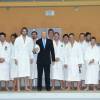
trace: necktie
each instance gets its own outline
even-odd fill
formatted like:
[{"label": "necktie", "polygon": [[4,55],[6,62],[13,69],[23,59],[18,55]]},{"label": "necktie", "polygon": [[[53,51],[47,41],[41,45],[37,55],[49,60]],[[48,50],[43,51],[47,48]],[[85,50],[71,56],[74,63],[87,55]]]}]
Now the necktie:
[{"label": "necktie", "polygon": [[43,39],[43,45],[45,49],[45,43],[46,45],[45,40],[45,39]]}]

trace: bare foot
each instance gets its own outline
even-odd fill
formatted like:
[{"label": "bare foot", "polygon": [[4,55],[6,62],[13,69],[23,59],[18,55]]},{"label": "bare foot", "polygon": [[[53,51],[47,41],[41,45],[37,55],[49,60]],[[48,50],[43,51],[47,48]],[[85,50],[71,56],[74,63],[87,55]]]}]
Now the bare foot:
[{"label": "bare foot", "polygon": [[19,92],[22,90],[18,89],[15,91]]},{"label": "bare foot", "polygon": [[93,91],[96,91],[98,89],[94,88]]},{"label": "bare foot", "polygon": [[69,87],[68,86],[67,91],[70,91],[72,89]]},{"label": "bare foot", "polygon": [[25,91],[30,91],[30,89],[29,88],[25,88]]},{"label": "bare foot", "polygon": [[52,87],[51,90],[54,91],[55,89],[55,87]]},{"label": "bare foot", "polygon": [[5,91],[9,91],[8,87],[5,87]]},{"label": "bare foot", "polygon": [[14,88],[11,90],[14,92],[17,90]]},{"label": "bare foot", "polygon": [[77,91],[80,91],[82,89],[78,88],[77,87]]},{"label": "bare foot", "polygon": [[61,87],[61,90],[65,90],[65,88],[63,87]]},{"label": "bare foot", "polygon": [[29,89],[32,90],[32,86],[30,86]]},{"label": "bare foot", "polygon": [[89,91],[89,88],[88,87],[83,90],[85,91]]}]

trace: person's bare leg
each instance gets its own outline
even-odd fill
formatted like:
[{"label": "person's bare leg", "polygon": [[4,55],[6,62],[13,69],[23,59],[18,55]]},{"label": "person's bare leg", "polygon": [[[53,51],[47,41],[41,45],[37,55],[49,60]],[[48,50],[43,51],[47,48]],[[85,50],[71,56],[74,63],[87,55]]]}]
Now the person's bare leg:
[{"label": "person's bare leg", "polygon": [[68,82],[66,80],[65,82],[65,88],[69,87],[68,86]]},{"label": "person's bare leg", "polygon": [[17,79],[15,79],[15,90],[17,90]]},{"label": "person's bare leg", "polygon": [[85,81],[86,80],[82,80],[82,86],[83,84],[82,89],[86,88]]},{"label": "person's bare leg", "polygon": [[30,89],[28,87],[29,79],[28,78],[24,78],[25,80],[24,81],[25,87],[25,91],[30,91]]},{"label": "person's bare leg", "polygon": [[12,90],[15,91],[15,80],[12,81],[13,85]]},{"label": "person's bare leg", "polygon": [[52,82],[52,90],[56,89],[55,88],[55,80],[50,81]]},{"label": "person's bare leg", "polygon": [[12,80],[12,91],[15,91],[14,86],[14,80]]},{"label": "person's bare leg", "polygon": [[29,79],[29,89],[32,90],[32,86],[33,80],[31,79]]},{"label": "person's bare leg", "polygon": [[80,91],[81,90],[80,87],[80,82],[77,82],[77,90]]},{"label": "person's bare leg", "polygon": [[93,85],[93,91],[94,91],[98,90],[96,89],[96,85]]},{"label": "person's bare leg", "polygon": [[71,83],[71,87],[74,91],[74,86],[75,82],[73,80]]},{"label": "person's bare leg", "polygon": [[20,92],[20,79],[15,80],[17,81],[17,91]]},{"label": "person's bare leg", "polygon": [[17,82],[16,78],[13,82],[13,91],[16,91],[17,86]]},{"label": "person's bare leg", "polygon": [[99,78],[99,83],[97,87],[100,89],[100,80]]},{"label": "person's bare leg", "polygon": [[68,86],[67,90],[70,91],[71,89],[71,82],[68,81]]},{"label": "person's bare leg", "polygon": [[60,80],[61,86],[62,91],[65,87],[65,81],[61,80],[61,82]]},{"label": "person's bare leg", "polygon": [[8,86],[8,81],[5,81],[5,90],[8,91],[9,91]]},{"label": "person's bare leg", "polygon": [[89,84],[87,84],[85,89],[83,90],[88,91],[89,91]]},{"label": "person's bare leg", "polygon": [[80,84],[80,88],[83,89],[83,80],[81,80]]}]

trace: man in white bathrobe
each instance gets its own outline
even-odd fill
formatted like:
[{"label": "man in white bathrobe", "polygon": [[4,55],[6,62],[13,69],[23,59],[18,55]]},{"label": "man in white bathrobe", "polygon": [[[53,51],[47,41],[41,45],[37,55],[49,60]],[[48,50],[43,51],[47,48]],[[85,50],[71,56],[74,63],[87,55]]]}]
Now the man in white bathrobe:
[{"label": "man in white bathrobe", "polygon": [[92,34],[90,32],[86,32],[85,35],[85,37],[86,47],[90,46],[91,42],[91,40]]},{"label": "man in white bathrobe", "polygon": [[11,48],[10,52],[11,50],[10,55],[10,79],[13,83],[13,91],[16,91],[16,86],[17,80],[16,82],[17,74],[17,66],[16,66],[14,57],[15,55],[14,43],[16,38],[17,38],[17,34],[16,33],[12,33],[14,34],[11,34],[10,41],[10,50]]},{"label": "man in white bathrobe", "polygon": [[9,62],[10,58],[9,60],[10,56],[10,46],[8,42],[6,40],[6,34],[2,32],[0,34],[0,81],[6,82],[5,83],[5,89],[8,90],[8,89],[7,85],[9,80],[10,80],[10,78],[9,75],[10,77],[9,72]]},{"label": "man in white bathrobe", "polygon": [[57,32],[55,32],[54,35],[53,46],[54,44],[55,57],[56,61],[54,65],[52,65],[51,72],[52,86],[53,91],[55,88],[55,81],[60,81],[61,87],[62,90],[64,87],[64,64],[63,61],[64,63],[63,57],[64,56],[63,53],[64,48],[63,50],[63,44],[60,40],[60,34]]},{"label": "man in white bathrobe", "polygon": [[91,33],[90,32],[86,32],[85,35],[86,43],[89,44],[90,44],[91,38]]},{"label": "man in white bathrobe", "polygon": [[[34,30],[31,34],[31,36],[33,40],[33,64],[31,66],[31,71],[30,84],[30,88],[32,91],[32,86],[34,83],[34,87],[36,87],[36,84],[37,80],[36,82],[37,78],[37,65],[36,60],[37,62],[37,56],[40,50],[39,46],[36,44],[36,42],[38,39],[38,33],[35,31]],[[33,82],[33,81],[34,81],[35,82]]]},{"label": "man in white bathrobe", "polygon": [[86,49],[89,45],[91,43],[87,43],[85,39],[85,33],[80,33],[79,38],[79,42],[83,56],[83,63],[81,68],[80,69],[81,83],[81,88],[84,88],[85,86],[84,82],[85,80],[86,71],[86,67],[84,57]]},{"label": "man in white bathrobe", "polygon": [[86,49],[85,56],[86,68],[86,72],[85,83],[87,86],[88,87],[84,90],[89,90],[89,86],[92,85],[93,85],[93,89],[95,92],[96,88],[96,87],[99,83],[99,65],[100,55],[99,48],[96,44],[96,39],[97,38],[93,37],[91,39],[91,45]]},{"label": "man in white bathrobe", "polygon": [[67,61],[68,49],[69,39],[69,35],[68,34],[64,34],[63,37],[63,47],[64,51],[63,49],[64,55],[63,54],[64,60],[64,77],[65,85],[65,89],[67,86]]},{"label": "man in white bathrobe", "polygon": [[19,81],[20,79],[24,79],[25,80],[24,84],[25,82],[25,90],[28,91],[29,90],[28,86],[29,78],[31,74],[30,70],[31,66],[31,65],[33,62],[33,52],[32,54],[33,46],[33,42],[31,38],[27,36],[28,34],[28,29],[25,27],[24,26],[21,30],[21,34],[15,41],[15,62],[17,66],[18,70],[17,68],[18,72],[18,76],[17,77],[19,78],[18,83],[18,91],[20,91],[20,86]]},{"label": "man in white bathrobe", "polygon": [[68,74],[67,75],[68,86],[68,90],[72,89],[71,88],[71,81],[72,83],[75,82],[77,83],[77,90],[80,90],[80,82],[81,78],[80,80],[79,68],[83,63],[83,59],[80,47],[78,42],[76,40],[75,42],[75,37],[74,33],[70,33],[69,36],[69,40],[70,42],[68,46],[68,54],[67,61],[68,59],[67,63],[67,67],[68,65],[67,70]]}]

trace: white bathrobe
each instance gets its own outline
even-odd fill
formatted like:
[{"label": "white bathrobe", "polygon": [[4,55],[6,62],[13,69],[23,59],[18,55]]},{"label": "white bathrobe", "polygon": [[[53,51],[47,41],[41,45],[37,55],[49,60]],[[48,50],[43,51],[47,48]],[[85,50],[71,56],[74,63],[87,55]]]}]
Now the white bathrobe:
[{"label": "white bathrobe", "polygon": [[83,59],[82,55],[83,57],[79,43],[75,41],[72,48],[71,43],[69,43],[68,48],[68,54],[67,61],[68,69],[67,67],[68,72],[67,77],[67,81],[80,81],[80,79],[79,66],[77,65],[82,64],[83,64]]},{"label": "white bathrobe", "polygon": [[[96,44],[94,47],[90,46],[88,47],[85,53],[85,57],[86,67],[86,71],[85,84],[98,84],[99,78],[99,63],[100,55],[99,48]],[[90,64],[88,63],[93,59],[94,59],[94,63]]]},{"label": "white bathrobe", "polygon": [[64,80],[64,62],[63,58],[64,54],[63,56],[63,49],[64,51],[63,47],[63,43],[60,41],[59,40],[57,45],[55,41],[53,41],[54,48],[55,52],[55,58],[59,58],[61,60],[59,62],[55,62],[55,64],[51,66],[51,79],[58,80]]},{"label": "white bathrobe", "polygon": [[[67,63],[68,55],[68,47],[69,43],[65,44],[63,42],[63,50],[64,54],[63,52],[64,65],[66,64],[67,66],[68,61]],[[67,80],[67,76],[68,72],[67,71],[67,67],[64,67],[64,80],[66,81]]]},{"label": "white bathrobe", "polygon": [[16,77],[30,77],[31,75],[30,69],[31,67],[30,59],[33,59],[33,53],[32,55],[33,46],[33,42],[31,38],[27,36],[26,37],[25,43],[23,38],[21,34],[15,41],[15,59],[17,59],[18,63],[17,67],[18,69],[17,68],[18,72],[18,76]]},{"label": "white bathrobe", "polygon": [[10,79],[13,80],[15,78],[17,78],[18,72],[17,65],[16,67],[14,56],[15,58],[15,53],[14,44],[10,43],[11,52],[10,53]]},{"label": "white bathrobe", "polygon": [[84,40],[83,42],[79,42],[80,46],[83,56],[83,63],[81,69],[81,73],[80,74],[81,80],[85,80],[86,71],[86,67],[84,58],[85,52],[88,46],[90,46],[90,43],[88,43]]},{"label": "white bathrobe", "polygon": [[9,70],[10,66],[9,67],[10,53],[10,47],[9,43],[5,41],[3,44],[0,42],[0,58],[4,58],[6,60],[2,63],[0,63],[0,81],[6,81],[10,80],[10,74]]},{"label": "white bathrobe", "polygon": [[31,75],[30,79],[36,79],[37,77],[37,56],[40,51],[40,47],[36,44],[36,41],[33,41],[33,49],[36,48],[38,48],[38,51],[34,53],[33,54],[33,64],[31,64]]}]

